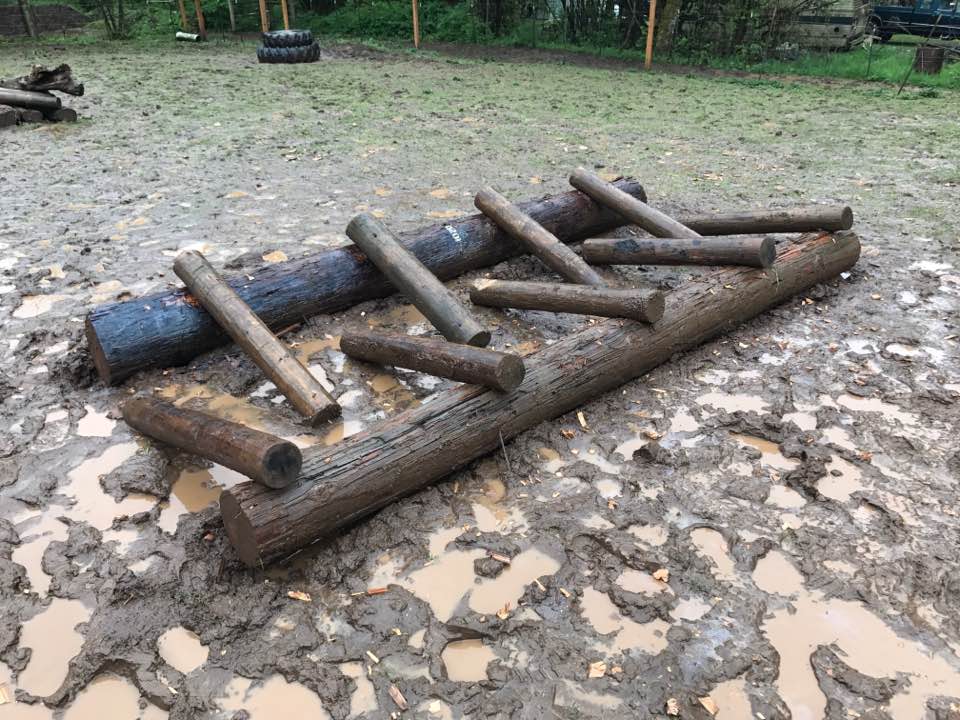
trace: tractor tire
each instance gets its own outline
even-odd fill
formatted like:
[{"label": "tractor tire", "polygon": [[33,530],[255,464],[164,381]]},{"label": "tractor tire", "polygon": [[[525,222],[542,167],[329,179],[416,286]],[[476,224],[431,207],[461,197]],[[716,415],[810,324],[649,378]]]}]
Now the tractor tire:
[{"label": "tractor tire", "polygon": [[271,48],[289,48],[310,46],[314,41],[311,30],[280,30],[262,33],[262,43],[264,47]]},{"label": "tractor tire", "polygon": [[257,56],[260,63],[291,64],[316,62],[320,56],[320,49],[318,43],[314,42],[310,45],[295,47],[268,47],[262,46],[257,48]]}]

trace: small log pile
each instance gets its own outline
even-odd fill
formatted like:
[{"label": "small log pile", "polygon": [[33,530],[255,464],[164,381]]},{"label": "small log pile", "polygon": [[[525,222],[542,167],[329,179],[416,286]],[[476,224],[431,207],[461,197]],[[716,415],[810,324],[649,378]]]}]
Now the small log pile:
[{"label": "small log pile", "polygon": [[[491,188],[482,189],[474,199],[483,216],[400,238],[371,215],[354,216],[345,232],[357,246],[324,253],[322,261],[292,263],[272,277],[246,277],[241,284],[224,278],[196,251],[178,256],[173,267],[190,292],[175,301],[179,313],[207,312],[214,327],[190,344],[189,331],[167,336],[163,329],[191,327],[181,321],[159,325],[168,311],[146,316],[132,328],[162,350],[177,343],[180,354],[160,356],[182,362],[229,334],[312,426],[340,415],[336,400],[270,329],[287,320],[283,310],[305,286],[313,290],[301,318],[399,289],[436,328],[436,337],[414,337],[348,327],[342,334],[340,349],[354,360],[414,370],[465,383],[334,446],[299,451],[278,438],[148,397],[133,398],[123,409],[128,424],[157,440],[235,469],[252,479],[222,492],[220,506],[225,528],[241,560],[253,568],[289,556],[401,497],[434,482],[528,428],[570,410],[790,297],[851,267],[859,259],[859,241],[852,233],[832,234],[852,226],[850,208],[802,208],[675,219],[648,205],[642,188],[628,179],[610,183],[580,168],[569,177],[577,192],[517,206]],[[534,282],[485,279],[474,282],[468,297],[476,305],[606,317],[528,357],[486,349],[492,334],[441,280],[524,251],[535,254],[562,281]],[[725,265],[693,279],[668,294],[655,287],[633,287],[609,265]],[[88,337],[97,368],[108,383],[126,375],[137,362],[103,345],[104,318],[130,319],[122,304],[95,310],[87,320]],[[629,223],[653,237],[591,238],[592,234]],[[814,233],[780,243],[764,234],[792,231]],[[565,243],[584,239],[582,257]],[[130,300],[138,308],[173,304]],[[346,286],[344,278],[357,280],[361,288]]]},{"label": "small log pile", "polygon": [[74,80],[70,65],[62,64],[50,70],[43,66],[34,66],[29,74],[10,80],[0,80],[0,127],[29,123],[39,123],[45,120],[53,122],[75,122],[78,116],[75,110],[62,106],[61,99],[51,93],[55,91],[75,96],[82,96],[85,90],[84,85]]}]

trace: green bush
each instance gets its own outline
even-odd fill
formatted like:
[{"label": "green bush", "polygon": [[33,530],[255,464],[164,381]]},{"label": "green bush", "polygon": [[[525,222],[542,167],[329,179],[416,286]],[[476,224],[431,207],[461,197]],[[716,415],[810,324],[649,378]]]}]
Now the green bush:
[{"label": "green bush", "polygon": [[[389,40],[410,39],[412,31],[411,6],[409,2],[393,0],[372,0],[368,2],[351,3],[325,15],[300,17],[297,24],[305,24],[319,34],[368,39]],[[442,42],[480,42],[488,39],[488,33],[466,3],[449,4],[436,0],[429,0],[420,4],[420,21],[421,35],[431,41]]]}]

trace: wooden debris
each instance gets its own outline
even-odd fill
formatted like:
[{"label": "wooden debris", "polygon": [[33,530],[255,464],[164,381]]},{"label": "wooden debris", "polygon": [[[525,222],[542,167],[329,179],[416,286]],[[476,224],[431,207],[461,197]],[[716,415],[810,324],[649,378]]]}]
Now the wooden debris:
[{"label": "wooden debris", "polygon": [[574,251],[565,245],[555,236],[492,188],[488,186],[475,195],[475,205],[511,236],[522,243],[545,264],[570,282],[602,287],[605,283],[601,276],[581,259]]},{"label": "wooden debris", "polygon": [[402,711],[406,711],[409,706],[407,701],[401,691],[394,685],[390,685],[388,691],[390,696],[394,702],[400,709]]},{"label": "wooden debris", "polygon": [[603,661],[596,661],[588,664],[588,677],[590,679],[603,677],[606,673],[607,669],[607,664]]},{"label": "wooden debris", "polygon": [[700,703],[711,716],[716,716],[720,709],[716,702],[708,695],[703,697],[699,697],[698,699]]},{"label": "wooden debris", "polygon": [[174,270],[191,292],[217,320],[291,403],[297,411],[306,417],[309,423],[315,425],[340,415],[340,406],[313,375],[299,361],[290,349],[274,336],[270,330],[217,273],[200,253],[188,250],[177,257],[174,264]]},{"label": "wooden debris", "polygon": [[375,588],[370,588],[366,591],[366,595],[371,596],[379,595],[388,592],[389,588],[385,587],[377,587]]},{"label": "wooden debris", "polygon": [[462,382],[486,386],[504,392],[512,391],[522,382],[525,372],[522,358],[516,355],[444,341],[440,339],[360,330],[343,331],[340,342],[340,348],[347,356],[369,362],[405,368]]},{"label": "wooden debris", "polygon": [[773,238],[758,236],[724,236],[705,238],[633,238],[589,239],[583,243],[583,256],[586,261],[595,264],[666,265],[737,265],[766,268],[773,264],[776,254],[776,247]]},{"label": "wooden debris", "polygon": [[378,664],[381,662],[380,661],[379,657],[375,655],[372,651],[368,650],[367,649],[366,654],[374,664]]},{"label": "wooden debris", "polygon": [[62,64],[50,70],[43,65],[34,65],[29,74],[15,79],[11,85],[23,90],[34,91],[57,91],[76,96],[83,96],[85,89],[83,83],[79,83],[73,78],[70,66],[66,64]]},{"label": "wooden debris", "polygon": [[500,620],[506,620],[510,615],[510,605],[508,601],[502,608],[497,610],[496,615]]},{"label": "wooden debris", "polygon": [[[228,534],[243,561],[254,568],[286,556],[409,493],[429,485],[477,457],[500,448],[500,436],[506,440],[536,424],[572,410],[686,350],[853,266],[861,249],[855,234],[839,236],[819,235],[801,239],[779,255],[775,273],[758,273],[742,268],[724,268],[707,273],[669,293],[667,314],[657,326],[609,321],[595,323],[526,358],[528,369],[524,392],[505,395],[470,386],[436,394],[430,402],[401,413],[330,448],[306,449],[300,482],[282,491],[267,491],[253,483],[239,483],[220,495],[221,511]],[[732,283],[735,289],[713,295],[710,290]]]},{"label": "wooden debris", "polygon": [[302,458],[300,449],[292,443],[276,436],[201,412],[181,407],[150,397],[138,397],[125,402],[122,410],[125,421],[141,433],[177,448],[232,469],[271,488],[284,488],[295,480],[301,468]]},{"label": "wooden debris", "polygon": [[823,231],[838,231],[851,229],[854,219],[852,209],[847,206],[834,206],[812,205],[781,209],[773,209],[700,215],[682,216],[679,219],[684,225],[704,236],[718,236],[742,234],[795,233]]},{"label": "wooden debris", "polygon": [[652,577],[656,580],[665,583],[669,582],[670,573],[667,568],[660,568],[652,573]]},{"label": "wooden debris", "polygon": [[680,713],[680,709],[679,704],[676,698],[669,698],[666,703],[665,711],[667,715],[674,716],[678,716]]},{"label": "wooden debris", "polygon": [[482,327],[451,291],[412,253],[404,247],[395,235],[370,214],[361,214],[354,217],[347,226],[346,233],[378,268],[396,287],[400,289],[440,332],[450,341],[482,347],[489,343],[490,333]]},{"label": "wooden debris", "polygon": [[0,105],[0,127],[7,127],[16,125],[19,121],[19,115],[15,107],[4,105]]},{"label": "wooden debris", "polygon": [[[17,108],[18,121],[22,124],[43,122],[45,118],[44,113],[39,110],[24,108]],[[48,117],[59,114],[68,109],[62,108],[48,113]],[[73,112],[71,109],[69,112]]]},{"label": "wooden debris", "polygon": [[292,590],[287,592],[287,596],[292,599],[304,602],[312,602],[312,597],[307,592],[297,591]]}]

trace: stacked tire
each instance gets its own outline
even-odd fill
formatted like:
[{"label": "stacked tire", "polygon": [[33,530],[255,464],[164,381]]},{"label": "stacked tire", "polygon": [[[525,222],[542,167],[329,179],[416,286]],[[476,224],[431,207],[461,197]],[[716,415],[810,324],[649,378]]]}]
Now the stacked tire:
[{"label": "stacked tire", "polygon": [[310,30],[281,30],[262,33],[262,44],[257,50],[257,56],[260,63],[282,63],[287,64],[316,62],[320,56],[320,47],[314,39]]}]

